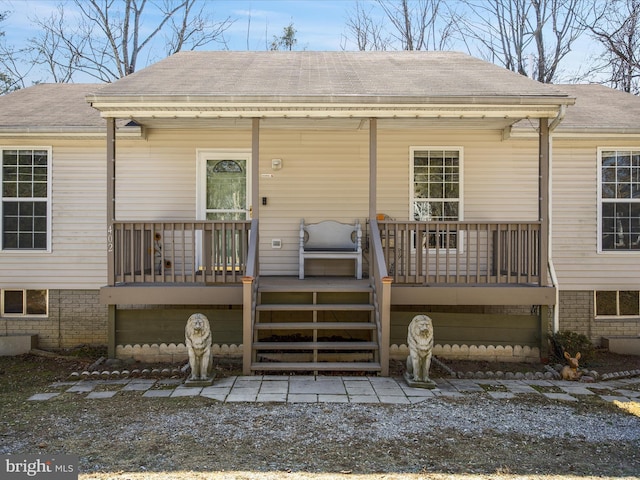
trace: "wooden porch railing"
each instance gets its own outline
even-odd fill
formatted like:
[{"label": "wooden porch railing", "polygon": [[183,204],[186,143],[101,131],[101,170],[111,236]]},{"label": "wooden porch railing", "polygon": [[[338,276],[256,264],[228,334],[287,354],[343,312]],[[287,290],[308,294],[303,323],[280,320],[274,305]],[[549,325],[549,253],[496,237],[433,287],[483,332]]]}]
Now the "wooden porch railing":
[{"label": "wooden porch railing", "polygon": [[251,221],[198,221],[180,222],[114,222],[112,231],[113,265],[113,276],[109,280],[111,285],[122,283],[241,283],[247,268],[247,256],[251,226]]},{"label": "wooden porch railing", "polygon": [[377,222],[388,273],[396,284],[509,284],[540,285],[541,268],[546,268],[546,263],[541,257],[541,245],[540,222],[467,222],[463,221],[417,222],[382,220]]}]

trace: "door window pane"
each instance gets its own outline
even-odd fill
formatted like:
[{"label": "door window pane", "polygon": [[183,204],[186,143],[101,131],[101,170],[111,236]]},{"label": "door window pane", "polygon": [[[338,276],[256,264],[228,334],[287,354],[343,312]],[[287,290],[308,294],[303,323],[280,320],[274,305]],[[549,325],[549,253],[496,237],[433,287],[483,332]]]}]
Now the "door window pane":
[{"label": "door window pane", "polygon": [[246,210],[246,161],[242,160],[207,160],[207,169],[206,204],[207,211],[214,210],[219,210],[235,212]]}]

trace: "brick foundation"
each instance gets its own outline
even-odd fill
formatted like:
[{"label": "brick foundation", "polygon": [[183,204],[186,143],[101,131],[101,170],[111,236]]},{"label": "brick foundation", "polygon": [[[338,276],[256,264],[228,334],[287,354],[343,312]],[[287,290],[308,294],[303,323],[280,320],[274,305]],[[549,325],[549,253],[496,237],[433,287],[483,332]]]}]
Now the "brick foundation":
[{"label": "brick foundation", "polygon": [[572,331],[586,336],[596,345],[602,345],[602,336],[640,336],[640,318],[618,319],[596,319],[594,312],[594,293],[590,291],[560,291],[560,331]]},{"label": "brick foundation", "polygon": [[49,290],[49,314],[46,318],[34,317],[5,317],[0,319],[0,335],[38,334],[38,347],[46,349],[69,348],[84,344],[97,345],[107,345],[107,306],[99,304],[99,290]]}]

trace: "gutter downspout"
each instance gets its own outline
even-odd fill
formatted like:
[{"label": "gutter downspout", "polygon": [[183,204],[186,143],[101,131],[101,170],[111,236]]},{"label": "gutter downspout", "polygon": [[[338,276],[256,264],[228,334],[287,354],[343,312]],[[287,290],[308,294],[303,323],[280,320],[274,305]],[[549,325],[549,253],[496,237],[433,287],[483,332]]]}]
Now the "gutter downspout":
[{"label": "gutter downspout", "polygon": [[556,303],[553,312],[553,316],[552,329],[554,334],[559,332],[559,301],[559,287],[558,280],[553,261],[553,255],[552,232],[553,228],[552,213],[552,184],[553,170],[552,166],[553,162],[553,147],[552,149],[553,139],[552,134],[555,129],[561,122],[564,118],[566,114],[566,105],[561,105],[560,110],[549,126],[549,190],[548,195],[549,199],[548,214],[549,221],[548,244],[548,265],[552,283],[555,288],[555,296]]}]

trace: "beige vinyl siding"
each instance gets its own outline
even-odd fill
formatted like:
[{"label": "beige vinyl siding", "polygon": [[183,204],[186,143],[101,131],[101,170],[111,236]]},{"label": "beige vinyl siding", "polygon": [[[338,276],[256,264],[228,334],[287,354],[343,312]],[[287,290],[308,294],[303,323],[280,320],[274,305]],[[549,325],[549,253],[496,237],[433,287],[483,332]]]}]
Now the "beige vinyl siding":
[{"label": "beige vinyl siding", "polygon": [[554,139],[553,157],[552,232],[553,258],[561,290],[640,290],[640,251],[597,253],[598,230],[598,198],[597,189],[598,147],[619,147],[640,148],[640,139],[636,141],[605,140],[601,141],[586,139],[576,140]]},{"label": "beige vinyl siding", "polygon": [[[259,207],[261,268],[262,275],[296,275],[298,268],[299,224],[302,218],[311,223],[329,219],[350,223],[359,218],[366,229],[369,197],[369,132],[365,121],[363,129],[354,128],[354,122],[348,121],[343,129],[276,129],[265,127],[260,129],[259,198],[252,200],[254,209]],[[380,128],[378,132],[378,211],[400,220],[409,219],[409,146],[458,147],[463,148],[463,200],[465,220],[523,221],[537,219],[537,141],[502,141],[501,131],[432,130],[410,129],[405,130]],[[234,130],[148,130],[146,141],[118,142],[116,216],[120,220],[194,220],[196,215],[196,163],[198,150],[235,149],[251,151],[251,129]],[[282,169],[273,171],[270,161],[275,158],[282,159]],[[272,240],[280,240],[282,248],[272,248]],[[267,206],[260,205],[262,197],[267,198]],[[346,261],[344,269],[353,268]]]},{"label": "beige vinyl siding", "polygon": [[[352,223],[357,217],[364,225],[368,212],[368,130],[328,131],[283,130],[262,128],[260,132],[260,145],[259,198],[252,200],[254,209],[259,208],[260,226],[261,273],[268,275],[295,275],[298,269],[299,222],[303,218],[310,223],[330,219]],[[197,150],[235,149],[251,151],[251,130],[199,130],[149,130],[146,142],[139,142],[130,149],[119,143],[117,159],[116,215],[119,220],[193,220],[196,216],[196,176]],[[282,170],[273,171],[270,164],[273,158],[282,159]],[[272,249],[272,239],[281,239],[282,249]],[[262,196],[267,198],[267,206],[260,205]]]},{"label": "beige vinyl siding", "polygon": [[[359,218],[365,228],[369,207],[369,132],[365,121],[363,129],[354,128],[354,122],[348,122],[349,128],[310,130],[260,128],[259,198],[253,200],[253,208],[259,208],[261,267],[262,275],[296,275],[298,270],[299,221],[303,218],[309,223],[329,219],[350,223]],[[409,146],[461,147],[463,152],[463,200],[465,220],[535,220],[537,216],[537,141],[502,141],[501,131],[394,129],[380,128],[378,132],[378,193],[377,210],[400,220],[409,219]],[[106,155],[105,140],[68,139],[54,141],[2,141],[5,145],[52,146],[53,150],[53,240],[51,254],[2,252],[2,285],[25,288],[96,288],[106,283],[105,231],[106,227]],[[126,221],[194,220],[196,216],[197,150],[225,149],[251,150],[251,128],[234,129],[147,130],[145,139],[133,140],[118,139],[116,169],[116,219]],[[272,158],[282,159],[282,170],[271,170]],[[271,248],[274,238],[281,241],[281,249]],[[267,198],[267,206],[260,205],[262,196]],[[344,268],[353,268],[346,261]]]},{"label": "beige vinyl siding", "polygon": [[213,129],[209,131],[199,130],[148,130],[146,141],[127,142],[119,141],[118,146],[116,166],[116,219],[124,221],[147,220],[194,220],[196,211],[196,179],[197,149],[233,148],[251,150],[251,130],[230,131]]},{"label": "beige vinyl siding", "polygon": [[[260,159],[261,173],[273,174],[272,178],[260,178],[260,197],[267,197],[267,206],[260,206],[260,231],[261,273],[268,275],[298,275],[299,224],[303,217],[308,224],[329,219],[352,224],[358,218],[364,226],[368,213],[369,189],[368,130],[326,131],[309,131],[267,130],[261,132]],[[282,158],[282,170],[272,171],[271,158]],[[281,239],[282,249],[272,249],[272,239]],[[339,268],[353,268],[352,262],[342,262]],[[317,262],[310,262],[308,272],[314,273],[313,267],[318,268]]]},{"label": "beige vinyl siding", "polygon": [[438,147],[462,147],[463,196],[463,219],[471,221],[525,221],[538,220],[538,184],[537,141],[523,142],[503,141],[499,131],[443,131],[439,130],[423,131],[415,129],[403,131],[393,130],[380,131],[378,137],[378,155],[379,167],[377,211],[399,220],[409,220],[409,166],[409,146]]},{"label": "beige vinyl siding", "polygon": [[19,147],[47,146],[52,148],[52,157],[50,165],[52,170],[51,183],[52,220],[51,225],[52,245],[51,252],[7,251],[0,252],[0,288],[51,289],[98,288],[106,283],[106,179],[106,161],[104,140],[40,139],[29,140],[2,138],[2,146]]}]

